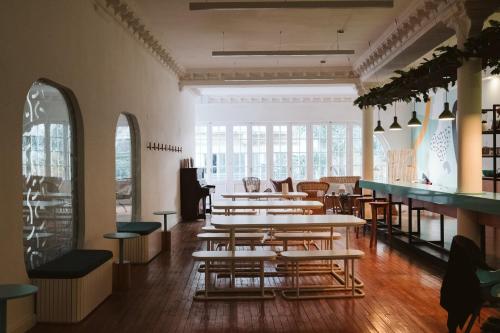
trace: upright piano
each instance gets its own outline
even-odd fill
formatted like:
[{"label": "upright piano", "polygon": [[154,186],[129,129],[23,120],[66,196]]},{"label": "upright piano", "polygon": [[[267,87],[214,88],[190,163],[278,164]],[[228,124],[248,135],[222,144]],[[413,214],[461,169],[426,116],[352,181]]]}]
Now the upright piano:
[{"label": "upright piano", "polygon": [[[211,195],[215,190],[215,186],[206,184],[205,175],[205,168],[180,168],[180,181],[181,203],[181,215],[183,221],[190,221],[198,219],[206,219],[206,212],[211,212]],[[209,200],[209,205],[207,209],[207,196]]]}]

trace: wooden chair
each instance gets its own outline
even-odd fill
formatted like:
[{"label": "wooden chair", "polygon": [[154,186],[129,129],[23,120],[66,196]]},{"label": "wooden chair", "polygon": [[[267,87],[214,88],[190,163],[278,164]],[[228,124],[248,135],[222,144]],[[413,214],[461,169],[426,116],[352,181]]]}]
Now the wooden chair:
[{"label": "wooden chair", "polygon": [[384,214],[388,228],[389,239],[391,238],[392,230],[391,222],[388,217],[389,217],[388,211],[391,207],[388,201],[373,201],[369,202],[372,212],[371,234],[370,243],[370,247],[376,246],[377,238],[377,229],[378,209],[384,209]]},{"label": "wooden chair", "polygon": [[321,209],[313,210],[313,214],[326,214],[325,196],[327,192],[329,187],[329,183],[319,182],[315,182],[307,181],[305,182],[299,182],[297,185],[297,191],[306,193],[309,195],[303,200],[318,201],[323,203],[323,207]]},{"label": "wooden chair", "polygon": [[282,192],[282,184],[288,184],[288,188],[289,192],[293,192],[293,183],[291,178],[289,177],[283,180],[276,180],[270,179],[271,182],[276,193],[277,192]]},{"label": "wooden chair", "polygon": [[260,192],[260,179],[256,177],[246,177],[242,179],[244,187],[246,192]]}]

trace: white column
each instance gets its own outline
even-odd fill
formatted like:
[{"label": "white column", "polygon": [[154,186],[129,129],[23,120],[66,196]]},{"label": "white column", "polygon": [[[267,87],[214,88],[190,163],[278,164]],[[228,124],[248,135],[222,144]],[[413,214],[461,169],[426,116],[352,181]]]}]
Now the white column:
[{"label": "white column", "polygon": [[[464,193],[482,193],[482,138],[481,117],[482,103],[481,99],[482,91],[481,59],[472,58],[465,61],[462,66],[458,68],[457,77],[457,135],[458,139],[457,190]],[[477,221],[477,216],[475,212],[463,209],[457,209],[457,233],[473,240],[479,245],[481,229]],[[474,22],[474,30],[472,20],[464,14],[457,22],[456,26],[457,42],[458,47],[462,49],[467,38],[482,29],[482,23]]]},{"label": "white column", "polygon": [[363,179],[368,180],[373,180],[373,169],[374,165],[373,154],[373,113],[374,111],[372,107],[362,110],[362,164],[363,166],[362,171],[362,175]]}]

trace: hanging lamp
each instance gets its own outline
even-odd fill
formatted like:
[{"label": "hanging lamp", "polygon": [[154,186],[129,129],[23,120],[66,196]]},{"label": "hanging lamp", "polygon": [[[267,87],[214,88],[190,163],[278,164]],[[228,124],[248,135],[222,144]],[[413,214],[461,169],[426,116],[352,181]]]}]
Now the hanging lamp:
[{"label": "hanging lamp", "polygon": [[396,102],[394,105],[394,114],[395,114],[393,123],[390,126],[389,130],[393,131],[397,131],[402,130],[402,128],[400,124],[398,122],[396,107]]},{"label": "hanging lamp", "polygon": [[381,126],[380,115],[380,109],[378,109],[378,118],[377,125],[374,130],[374,133],[381,133],[385,132],[384,128]]},{"label": "hanging lamp", "polygon": [[409,121],[408,123],[408,127],[418,127],[422,126],[422,124],[418,118],[417,116],[416,107],[416,102],[414,99],[414,109],[412,113],[412,117]]},{"label": "hanging lamp", "polygon": [[438,119],[441,120],[446,121],[455,120],[455,115],[451,112],[448,101],[448,90],[446,90],[446,101],[444,104],[444,108],[443,112],[439,115]]}]

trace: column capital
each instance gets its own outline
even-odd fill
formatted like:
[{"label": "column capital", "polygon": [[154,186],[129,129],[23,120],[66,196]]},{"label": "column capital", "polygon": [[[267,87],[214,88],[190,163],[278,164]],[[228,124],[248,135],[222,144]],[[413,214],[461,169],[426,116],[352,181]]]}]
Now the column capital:
[{"label": "column capital", "polygon": [[447,16],[443,21],[444,24],[455,31],[457,38],[457,44],[459,48],[463,48],[463,45],[468,38],[477,35],[482,31],[484,23],[488,16],[492,14],[500,5],[500,0],[458,0],[454,5],[454,9],[451,15]]}]

